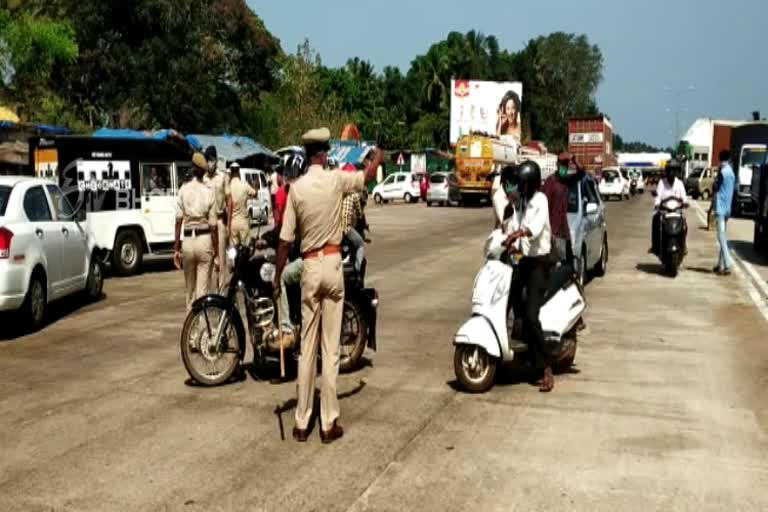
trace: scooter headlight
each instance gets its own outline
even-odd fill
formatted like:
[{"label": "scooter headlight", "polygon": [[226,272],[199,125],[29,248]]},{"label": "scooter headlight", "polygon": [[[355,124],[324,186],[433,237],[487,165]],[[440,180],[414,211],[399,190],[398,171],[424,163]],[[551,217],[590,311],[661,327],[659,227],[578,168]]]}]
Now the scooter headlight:
[{"label": "scooter headlight", "polygon": [[260,273],[261,280],[267,283],[272,283],[274,280],[276,269],[275,265],[271,263],[265,263],[261,266]]}]

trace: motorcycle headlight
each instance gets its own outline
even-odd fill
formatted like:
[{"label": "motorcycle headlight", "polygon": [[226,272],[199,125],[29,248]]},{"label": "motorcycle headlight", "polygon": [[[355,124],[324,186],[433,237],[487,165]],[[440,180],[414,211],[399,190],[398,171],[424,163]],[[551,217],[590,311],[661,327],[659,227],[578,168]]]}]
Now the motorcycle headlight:
[{"label": "motorcycle headlight", "polygon": [[226,256],[227,262],[230,268],[234,267],[238,252],[237,248],[233,246],[229,248],[226,252]]},{"label": "motorcycle headlight", "polygon": [[274,264],[270,263],[264,263],[261,267],[260,272],[260,276],[263,282],[272,283],[274,279],[275,275],[276,268]]}]

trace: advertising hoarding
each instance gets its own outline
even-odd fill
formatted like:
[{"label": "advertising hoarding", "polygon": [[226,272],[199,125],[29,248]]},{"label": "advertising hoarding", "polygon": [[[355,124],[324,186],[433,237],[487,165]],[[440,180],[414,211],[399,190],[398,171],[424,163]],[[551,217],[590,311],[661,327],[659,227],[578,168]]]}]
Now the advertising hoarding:
[{"label": "advertising hoarding", "polygon": [[513,139],[518,145],[521,137],[521,112],[523,87],[521,82],[497,82],[466,80],[451,80],[451,106],[450,143],[455,144],[460,138],[473,132],[480,132],[501,137],[503,141]]}]

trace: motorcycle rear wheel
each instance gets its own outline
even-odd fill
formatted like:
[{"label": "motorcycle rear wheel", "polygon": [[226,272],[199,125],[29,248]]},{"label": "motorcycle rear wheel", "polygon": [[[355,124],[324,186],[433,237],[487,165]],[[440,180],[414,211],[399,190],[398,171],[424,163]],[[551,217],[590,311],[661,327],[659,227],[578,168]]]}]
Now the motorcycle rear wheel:
[{"label": "motorcycle rear wheel", "polygon": [[[244,351],[245,333],[241,318],[237,313],[233,314],[221,305],[215,304],[206,304],[193,310],[187,315],[181,335],[180,346],[183,363],[190,377],[198,383],[204,386],[219,386],[229,381],[240,366],[241,355]],[[222,315],[226,315],[224,332],[219,347],[214,346],[217,331],[222,319]]]},{"label": "motorcycle rear wheel", "polygon": [[367,343],[367,326],[360,311],[359,305],[345,299],[342,320],[342,324],[340,344],[340,372],[347,372],[353,371],[359,368],[361,359]]}]

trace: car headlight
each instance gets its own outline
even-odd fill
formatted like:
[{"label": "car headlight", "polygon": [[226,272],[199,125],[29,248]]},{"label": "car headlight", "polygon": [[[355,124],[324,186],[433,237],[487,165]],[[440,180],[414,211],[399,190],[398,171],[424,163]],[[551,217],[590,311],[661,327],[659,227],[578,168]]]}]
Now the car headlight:
[{"label": "car headlight", "polygon": [[275,265],[271,263],[264,263],[260,269],[260,276],[263,282],[272,283],[274,280],[276,269]]}]

